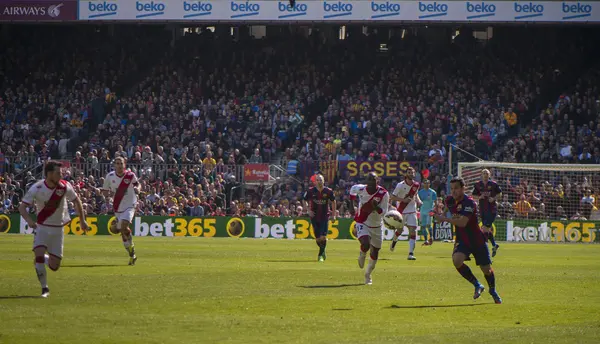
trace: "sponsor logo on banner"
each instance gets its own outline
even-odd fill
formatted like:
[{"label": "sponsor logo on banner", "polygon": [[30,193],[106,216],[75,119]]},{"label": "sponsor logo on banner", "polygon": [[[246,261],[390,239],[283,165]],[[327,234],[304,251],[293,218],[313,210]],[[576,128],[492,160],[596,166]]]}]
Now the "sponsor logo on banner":
[{"label": "sponsor logo on banner", "polygon": [[447,16],[448,14],[448,4],[440,2],[423,2],[419,1],[418,5],[419,9],[419,13],[418,19],[424,19],[436,17]]},{"label": "sponsor logo on banner", "polygon": [[400,14],[401,7],[400,3],[389,1],[381,2],[383,1],[371,1],[371,13],[372,11],[371,18],[373,19],[389,17],[395,16],[399,16]]},{"label": "sponsor logo on banner", "polygon": [[17,21],[64,21],[77,19],[77,14],[78,2],[75,0],[51,1],[40,1],[9,0],[0,2],[0,20]]},{"label": "sponsor logo on banner", "polygon": [[434,226],[436,226],[435,227],[432,234],[434,240],[444,241],[445,240],[453,240],[454,236],[453,233],[453,229],[451,224],[447,222],[440,223],[436,222]]},{"label": "sponsor logo on banner", "polygon": [[270,177],[269,168],[269,164],[244,164],[244,181],[269,181],[269,175]]},{"label": "sponsor logo on banner", "polygon": [[143,18],[159,16],[164,15],[166,8],[166,4],[162,2],[156,1],[136,1],[136,11],[137,13],[135,17],[138,18]]},{"label": "sponsor logo on banner", "polygon": [[89,13],[88,18],[95,18],[115,16],[117,15],[119,7],[117,1],[88,1],[88,7]]},{"label": "sponsor logo on banner", "polygon": [[12,224],[10,217],[6,215],[2,214],[1,216],[0,214],[0,233],[7,233],[10,231]]},{"label": "sponsor logo on banner", "polygon": [[290,6],[289,1],[278,1],[278,12],[279,10],[278,18],[280,19],[297,17],[302,16],[306,16],[308,9],[308,4],[304,3],[296,2],[294,6]]},{"label": "sponsor logo on banner", "polygon": [[335,1],[323,1],[323,9],[324,13],[323,18],[325,19],[341,17],[345,16],[349,16],[353,14],[353,4],[349,2]]},{"label": "sponsor logo on banner", "polygon": [[182,6],[183,4],[183,9],[184,13],[183,18],[190,18],[208,15],[211,15],[213,7],[212,3],[208,1],[183,1]]},{"label": "sponsor logo on banner", "polygon": [[592,5],[588,3],[574,2],[562,2],[562,11],[563,15],[562,20],[569,20],[587,17],[590,17],[592,14]]},{"label": "sponsor logo on banner", "polygon": [[515,14],[514,20],[518,20],[531,18],[538,17],[542,17],[544,14],[544,5],[540,3],[530,2],[514,2],[513,7]]},{"label": "sponsor logo on banner", "polygon": [[496,15],[496,7],[493,3],[487,2],[466,2],[466,9],[468,14],[466,18],[469,19],[475,19],[488,17],[492,17]]},{"label": "sponsor logo on banner", "polygon": [[590,222],[580,222],[576,221],[570,222],[535,222],[531,221],[522,225],[514,223],[517,222],[512,220],[506,222],[507,237],[507,241],[528,242],[595,242],[597,229],[594,223]]},{"label": "sponsor logo on banner", "polygon": [[248,1],[244,2],[240,1],[231,1],[231,10],[232,14],[231,14],[230,18],[236,18],[252,16],[256,16],[260,14],[260,4],[257,2],[252,2]]},{"label": "sponsor logo on banner", "polygon": [[151,236],[155,237],[166,236],[171,237],[175,236],[214,237],[216,234],[216,218],[198,218],[188,219],[181,217],[150,217],[153,219],[161,219],[158,221],[146,222],[143,217],[135,217],[133,223],[133,232],[135,236]]},{"label": "sponsor logo on banner", "polygon": [[385,178],[397,178],[403,176],[407,168],[411,166],[409,162],[403,161],[340,161],[339,164],[340,171],[347,171],[351,178],[358,178],[362,177],[370,172],[374,172],[378,174],[378,176]]}]

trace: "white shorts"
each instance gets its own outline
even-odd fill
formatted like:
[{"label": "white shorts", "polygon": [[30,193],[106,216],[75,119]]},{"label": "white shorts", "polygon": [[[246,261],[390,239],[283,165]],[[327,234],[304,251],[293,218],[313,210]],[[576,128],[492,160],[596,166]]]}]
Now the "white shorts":
[{"label": "white shorts", "polygon": [[373,247],[378,248],[382,248],[383,236],[383,226],[377,227],[370,227],[364,224],[356,223],[357,239],[368,235],[370,239],[370,243]]},{"label": "white shorts", "polygon": [[46,226],[38,224],[36,229],[34,230],[34,234],[33,249],[36,249],[38,247],[45,247],[48,253],[53,256],[60,258],[63,256],[64,234],[63,227],[54,227]]},{"label": "white shorts", "polygon": [[417,227],[418,225],[417,218],[417,214],[415,213],[411,213],[407,214],[403,214],[403,217],[404,225],[408,227]]},{"label": "white shorts", "polygon": [[122,221],[126,221],[130,223],[132,223],[133,218],[135,213],[135,208],[133,207],[126,210],[122,212],[117,212],[115,213],[115,217],[119,224]]}]

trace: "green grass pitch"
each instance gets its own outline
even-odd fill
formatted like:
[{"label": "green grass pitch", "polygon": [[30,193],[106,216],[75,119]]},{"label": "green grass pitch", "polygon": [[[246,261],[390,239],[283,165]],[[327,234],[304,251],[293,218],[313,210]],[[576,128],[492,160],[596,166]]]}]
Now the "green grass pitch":
[{"label": "green grass pitch", "polygon": [[[172,238],[134,238],[139,259],[135,267],[126,266],[128,259],[119,238],[68,236],[65,240],[65,257],[62,268],[56,273],[48,271],[51,296],[47,299],[36,298],[41,291],[32,265],[31,236],[0,235],[0,343],[224,343],[503,343],[600,343],[600,246],[581,244],[503,244],[494,265],[498,287],[505,304],[495,305],[487,292],[476,303],[472,299],[473,288],[454,270],[450,258],[452,244],[437,243],[432,247],[417,247],[415,263],[406,260],[406,243],[400,243],[395,253],[390,253],[386,242],[370,286],[363,285],[363,271],[357,267],[358,243],[353,241],[329,241],[326,263],[316,263],[317,248],[313,241],[283,240]],[[482,274],[471,262],[477,277],[486,285]]]}]

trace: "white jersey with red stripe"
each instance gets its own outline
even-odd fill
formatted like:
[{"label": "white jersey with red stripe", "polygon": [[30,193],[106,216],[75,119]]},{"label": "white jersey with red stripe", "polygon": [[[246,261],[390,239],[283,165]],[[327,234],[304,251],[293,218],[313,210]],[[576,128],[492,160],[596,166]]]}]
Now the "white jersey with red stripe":
[{"label": "white jersey with red stripe", "polygon": [[[48,217],[43,223],[37,223],[50,227],[62,227],[70,222],[71,218],[69,214],[68,201],[73,201],[78,197],[73,187],[70,183],[66,182],[66,187],[65,194],[62,198],[55,212]],[[22,202],[27,205],[35,205],[37,214],[39,214],[44,208],[54,193],[55,189],[48,186],[45,180],[40,180],[32,185],[23,198]]]},{"label": "white jersey with red stripe", "polygon": [[416,213],[417,211],[416,195],[419,189],[419,183],[413,180],[410,184],[405,180],[397,184],[393,192],[393,196],[400,198],[413,198],[409,203],[400,202],[398,209],[403,215]]},{"label": "white jersey with red stripe", "polygon": [[[350,196],[354,199],[358,199],[359,205],[354,218],[356,222],[373,228],[382,226],[383,218],[389,207],[389,194],[386,189],[378,185],[375,193],[371,194],[367,191],[367,185],[362,184],[358,184],[351,187],[350,192]],[[381,213],[373,211],[372,201],[375,201],[381,209]]]},{"label": "white jersey with red stripe", "polygon": [[[138,183],[137,177],[134,172],[128,171],[134,175],[128,186],[121,202],[119,205],[118,212],[120,213],[126,210],[131,209],[136,207],[137,203],[137,195],[134,190],[134,188]],[[111,171],[105,178],[104,183],[102,189],[111,191],[114,194],[117,190],[126,173],[120,176],[114,171]]]}]

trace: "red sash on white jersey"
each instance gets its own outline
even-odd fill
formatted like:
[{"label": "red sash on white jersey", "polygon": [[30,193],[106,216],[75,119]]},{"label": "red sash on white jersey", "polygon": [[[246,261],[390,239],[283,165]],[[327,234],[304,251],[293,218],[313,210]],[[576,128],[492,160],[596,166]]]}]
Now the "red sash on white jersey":
[{"label": "red sash on white jersey", "polygon": [[[132,180],[134,176],[134,174],[133,173],[129,171],[125,171],[125,173],[120,184],[116,190],[113,202],[113,207],[115,212],[118,212],[119,207]],[[116,171],[115,174],[116,176]]]},{"label": "red sash on white jersey", "polygon": [[[413,183],[411,186],[411,188],[408,193],[404,198],[412,198],[418,191],[419,187],[419,183],[415,181],[413,181]],[[408,206],[409,203],[400,202],[400,203],[397,209],[400,213],[403,213],[404,209]]]},{"label": "red sash on white jersey", "polygon": [[60,205],[62,200],[66,193],[67,187],[66,181],[60,180],[56,187],[55,187],[54,191],[42,210],[38,213],[37,218],[37,223],[43,225],[45,221],[55,213]]},{"label": "red sash on white jersey", "polygon": [[372,212],[373,210],[372,201],[377,195],[381,195],[382,199],[385,194],[385,189],[379,186],[376,192],[372,195],[371,196],[368,201],[362,204],[361,205],[360,211],[356,213],[354,220],[358,223],[364,223]]}]

